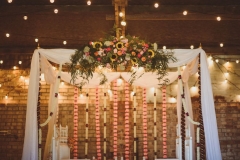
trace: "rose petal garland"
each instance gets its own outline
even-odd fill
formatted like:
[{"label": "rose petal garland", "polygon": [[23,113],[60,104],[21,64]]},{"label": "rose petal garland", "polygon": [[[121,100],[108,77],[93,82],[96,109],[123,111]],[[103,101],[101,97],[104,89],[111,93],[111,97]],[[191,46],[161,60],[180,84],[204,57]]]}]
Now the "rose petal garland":
[{"label": "rose petal garland", "polygon": [[[129,93],[130,95],[129,90],[129,85],[126,81],[125,84],[125,160],[129,160],[130,158],[130,149],[129,138],[130,140],[129,134],[130,130],[129,125]],[[123,157],[122,158],[123,160]]]},{"label": "rose petal garland", "polygon": [[74,112],[73,110],[74,114],[74,125],[73,129],[74,129],[73,134],[74,140],[75,138],[73,149],[73,158],[76,159],[78,158],[78,150],[77,152],[78,146],[78,89],[76,86],[74,89]]},{"label": "rose petal garland", "polygon": [[147,133],[147,109],[146,94],[146,88],[143,88],[143,117],[142,115],[143,121],[143,155],[145,159],[148,159],[148,148]]},{"label": "rose petal garland", "polygon": [[138,159],[137,158],[136,147],[137,138],[136,135],[136,88],[134,85],[133,103],[133,108],[134,106],[133,110],[134,124],[134,160]]},{"label": "rose petal garland", "polygon": [[101,160],[101,145],[100,130],[100,118],[99,109],[100,111],[99,104],[99,99],[100,101],[99,94],[99,89],[97,86],[95,92],[96,92],[95,103],[95,114],[96,130],[96,140],[97,156],[97,160]]},{"label": "rose petal garland", "polygon": [[87,92],[86,97],[86,120],[85,124],[86,122],[85,135],[85,157],[87,160],[88,154],[88,126],[89,128],[88,121],[88,115],[89,117],[88,112],[88,107],[89,99],[89,95]]},{"label": "rose petal garland", "polygon": [[156,91],[154,88],[154,158],[157,159],[157,127],[156,122],[157,124],[156,119],[157,112],[156,105]]},{"label": "rose petal garland", "polygon": [[162,89],[162,122],[163,138],[163,158],[167,158],[167,119],[166,114],[167,116],[166,111],[166,86],[163,86]]},{"label": "rose petal garland", "polygon": [[106,128],[107,130],[106,125],[106,110],[107,112],[106,104],[106,100],[107,96],[106,92],[106,88],[104,85],[104,99],[103,97],[104,103],[104,160],[106,160]]},{"label": "rose petal garland", "polygon": [[118,139],[117,135],[118,136],[117,132],[118,120],[118,103],[117,88],[118,90],[117,84],[117,80],[114,80],[113,85],[113,154],[114,158],[117,158],[117,137]]}]

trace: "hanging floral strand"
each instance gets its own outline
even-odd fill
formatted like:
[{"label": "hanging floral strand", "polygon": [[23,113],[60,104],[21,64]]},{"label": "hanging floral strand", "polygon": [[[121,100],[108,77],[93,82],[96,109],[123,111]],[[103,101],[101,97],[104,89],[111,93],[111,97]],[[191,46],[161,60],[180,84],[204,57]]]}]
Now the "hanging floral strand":
[{"label": "hanging floral strand", "polygon": [[99,99],[100,101],[99,94],[99,89],[100,88],[96,87],[96,91],[95,104],[95,113],[96,129],[96,139],[97,155],[97,160],[101,160],[101,145],[100,130],[100,118],[99,109],[100,111],[99,104]]},{"label": "hanging floral strand", "polygon": [[87,160],[88,154],[88,127],[89,127],[88,123],[88,119],[89,115],[88,110],[89,96],[88,92],[86,95],[86,121],[85,136],[85,157]]},{"label": "hanging floral strand", "polygon": [[157,125],[156,122],[157,124],[156,119],[157,112],[156,105],[156,89],[154,89],[154,158],[157,159]]},{"label": "hanging floral strand", "polygon": [[137,144],[136,129],[136,88],[134,85],[133,103],[133,108],[134,106],[133,110],[133,114],[134,116],[133,115],[134,119],[134,160],[138,159],[137,158],[136,146]]},{"label": "hanging floral strand", "polygon": [[163,100],[162,105],[162,122],[163,138],[163,158],[167,158],[167,121],[166,106],[166,86],[163,86],[162,89],[162,102]]},{"label": "hanging floral strand", "polygon": [[107,131],[106,125],[107,127],[106,122],[106,112],[107,110],[106,105],[107,107],[106,102],[107,97],[106,90],[106,86],[104,86],[104,100],[103,98],[104,102],[104,160],[106,160],[106,129]]},{"label": "hanging floral strand", "polygon": [[130,130],[129,125],[129,85],[126,81],[125,83],[125,160],[129,160],[130,158],[130,152],[129,152],[130,150],[129,137],[130,139],[129,134]]},{"label": "hanging floral strand", "polygon": [[148,147],[147,132],[147,109],[146,94],[146,88],[143,88],[143,118],[142,116],[143,120],[143,155],[145,159],[148,159]]},{"label": "hanging floral strand", "polygon": [[118,103],[117,88],[118,90],[117,84],[117,80],[114,80],[113,85],[113,152],[114,150],[113,154],[114,158],[117,158],[117,137],[118,139],[117,135],[118,136],[117,132],[118,120]]},{"label": "hanging floral strand", "polygon": [[74,142],[73,151],[73,158],[76,159],[78,158],[78,150],[77,152],[78,146],[78,89],[76,86],[74,89],[74,129],[73,136],[75,140]]}]

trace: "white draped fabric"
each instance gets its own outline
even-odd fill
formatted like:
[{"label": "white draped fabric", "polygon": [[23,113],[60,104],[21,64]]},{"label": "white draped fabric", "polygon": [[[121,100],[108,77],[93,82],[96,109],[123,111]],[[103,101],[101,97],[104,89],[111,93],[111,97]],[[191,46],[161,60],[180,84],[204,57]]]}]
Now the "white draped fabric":
[{"label": "white draped fabric", "polygon": [[[201,88],[202,94],[201,99],[202,103],[203,119],[204,124],[206,145],[207,157],[208,160],[222,160],[221,155],[216,119],[215,109],[213,99],[212,89],[210,77],[208,69],[207,61],[205,52],[201,48],[192,50],[188,49],[174,49],[174,55],[177,59],[177,62],[170,62],[168,67],[176,67],[188,64],[182,75],[183,77],[184,87],[187,88],[186,97],[189,97],[186,100],[188,109],[191,117],[192,117],[192,112],[190,96],[188,87],[187,83],[188,77],[197,72],[197,58],[200,53],[201,57]],[[44,73],[45,79],[47,83],[54,84],[55,80],[55,75],[50,63],[47,60],[51,61],[55,63],[60,64],[70,63],[70,56],[76,52],[72,49],[38,49],[34,51],[32,59],[30,75],[28,94],[27,113],[26,118],[25,135],[23,151],[22,160],[38,160],[38,155],[37,126],[37,117],[36,112],[39,87],[39,67],[41,67],[41,72]],[[144,87],[157,87],[159,83],[156,79],[156,73],[144,73],[140,78],[135,81],[133,85]],[[113,81],[121,76],[124,80],[128,81],[130,77],[130,74],[125,72],[112,72],[108,73],[105,73],[109,82]],[[98,85],[101,77],[96,73],[94,73],[93,78],[85,87],[93,88]],[[61,78],[66,82],[70,83],[71,77],[69,73],[62,73]],[[168,77],[172,83],[177,77],[178,73],[169,73]],[[52,132],[53,128],[50,122],[48,132]],[[180,107],[180,103],[178,103],[178,117],[179,119]],[[49,136],[47,138],[46,146],[49,147]],[[41,64],[39,64],[39,54],[41,58]],[[192,131],[192,136],[194,137],[193,131],[194,133],[193,127],[191,127]],[[50,101],[52,96],[53,94],[50,95]],[[46,152],[43,156],[46,157]],[[50,120],[54,122],[54,119]],[[48,133],[48,136],[52,135]],[[139,75],[142,73],[138,73]]]}]

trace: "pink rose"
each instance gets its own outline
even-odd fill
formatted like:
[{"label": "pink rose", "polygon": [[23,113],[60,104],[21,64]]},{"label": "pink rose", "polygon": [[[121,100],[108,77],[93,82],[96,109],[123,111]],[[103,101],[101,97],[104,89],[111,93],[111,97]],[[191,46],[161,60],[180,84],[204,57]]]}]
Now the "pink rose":
[{"label": "pink rose", "polygon": [[99,61],[101,61],[101,58],[99,57],[96,59]]},{"label": "pink rose", "polygon": [[139,59],[141,56],[141,54],[136,55],[138,56]]}]

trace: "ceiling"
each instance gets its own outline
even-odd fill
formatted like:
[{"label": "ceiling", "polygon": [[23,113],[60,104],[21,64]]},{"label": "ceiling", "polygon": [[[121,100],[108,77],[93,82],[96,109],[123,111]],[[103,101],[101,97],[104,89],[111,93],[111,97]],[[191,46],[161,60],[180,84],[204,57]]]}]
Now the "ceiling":
[{"label": "ceiling", "polygon": [[[86,0],[55,0],[54,4],[46,0],[13,0],[12,4],[4,0],[0,0],[0,58],[3,59],[10,56],[7,61],[11,60],[12,55],[23,55],[31,54],[38,44],[34,40],[38,37],[40,48],[78,48],[92,40],[96,40],[102,37],[112,29],[115,23],[114,16],[114,6],[112,0],[92,0],[92,5],[86,6]],[[159,47],[166,46],[169,48],[185,48],[189,49],[190,45],[197,47],[201,44],[204,50],[208,53],[213,54],[236,55],[240,55],[240,0],[159,0],[160,6],[154,9],[153,4],[157,1],[153,0],[129,0],[126,9],[126,34],[137,36],[150,42],[157,42]],[[182,15],[184,10],[189,11],[186,16]],[[216,16],[221,16],[221,21],[216,20]],[[219,46],[220,42],[224,44],[224,48]],[[58,9],[58,13],[54,14],[54,9]],[[25,15],[29,18],[26,20],[22,19]],[[65,46],[62,41],[68,41]],[[7,39],[6,33],[11,34]]]}]

